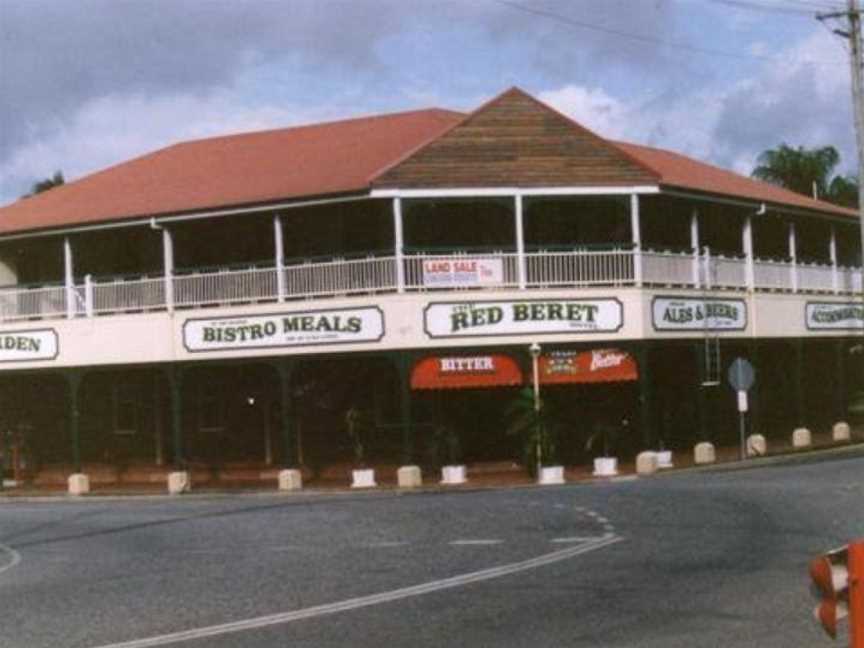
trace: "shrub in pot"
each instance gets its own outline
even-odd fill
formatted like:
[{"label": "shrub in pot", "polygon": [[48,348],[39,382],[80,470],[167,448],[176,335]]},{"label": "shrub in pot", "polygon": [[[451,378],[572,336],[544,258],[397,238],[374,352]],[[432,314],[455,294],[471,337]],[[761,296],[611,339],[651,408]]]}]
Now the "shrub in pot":
[{"label": "shrub in pot", "polygon": [[523,444],[523,462],[531,476],[537,478],[541,484],[563,483],[563,468],[558,457],[557,429],[561,426],[555,418],[555,413],[541,400],[538,408],[532,388],[524,388],[504,412],[510,423],[507,430],[508,434],[521,437]]},{"label": "shrub in pot", "polygon": [[441,425],[436,428],[434,434],[437,461],[441,468],[442,476],[441,483],[451,485],[466,483],[466,468],[463,462],[461,440],[457,431],[451,426]]},{"label": "shrub in pot", "polygon": [[[599,447],[602,450],[602,454],[594,458],[594,470],[593,474],[596,476],[614,476],[618,474],[617,468],[618,458],[611,455],[612,449],[619,433],[619,427],[605,423],[596,426],[595,431],[587,440],[585,446],[586,451],[591,452]],[[626,426],[628,423],[626,419],[622,422],[622,426]]]},{"label": "shrub in pot", "polygon": [[346,413],[345,418],[345,423],[348,435],[351,442],[354,456],[354,467],[352,471],[352,488],[367,488],[376,486],[374,470],[366,464],[366,454],[365,439],[372,428],[365,413],[357,407],[350,407]]}]

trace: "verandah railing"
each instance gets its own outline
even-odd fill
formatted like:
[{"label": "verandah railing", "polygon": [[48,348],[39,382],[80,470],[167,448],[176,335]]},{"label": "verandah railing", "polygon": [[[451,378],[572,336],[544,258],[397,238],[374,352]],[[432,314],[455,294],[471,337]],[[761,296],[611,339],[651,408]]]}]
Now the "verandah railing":
[{"label": "verandah railing", "polygon": [[86,278],[72,287],[60,284],[0,289],[0,321],[11,321],[86,316],[296,300],[403,291],[575,288],[619,286],[675,287],[712,290],[760,290],[844,294],[862,291],[861,269],[787,261],[753,259],[751,268],[746,258],[685,251],[652,251],[620,246],[615,248],[539,249],[520,254],[512,251],[410,253],[403,256],[401,272],[395,255],[373,255],[356,258],[338,258],[292,262],[278,269],[273,265],[182,271],[167,279],[162,276],[110,277]]}]

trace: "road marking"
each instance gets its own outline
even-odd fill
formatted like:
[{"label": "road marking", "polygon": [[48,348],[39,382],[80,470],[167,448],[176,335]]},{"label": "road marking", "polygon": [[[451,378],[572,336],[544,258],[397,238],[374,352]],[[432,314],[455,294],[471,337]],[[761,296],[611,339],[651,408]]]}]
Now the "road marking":
[{"label": "road marking", "polygon": [[493,545],[502,544],[504,540],[496,539],[466,539],[462,540],[455,540],[448,543],[453,546],[462,546],[485,545]]},{"label": "road marking", "polygon": [[287,612],[257,617],[245,620],[210,626],[124,642],[102,645],[97,648],[148,648],[266,627],[382,604],[493,579],[563,561],[623,541],[621,537],[613,536],[545,554],[530,559],[395,590]]},{"label": "road marking", "polygon": [[604,539],[609,536],[591,536],[589,537],[569,537],[555,538],[550,540],[550,543],[560,544],[575,543],[595,542],[599,540]]},{"label": "road marking", "polygon": [[6,564],[0,565],[0,573],[4,572],[12,568],[21,562],[21,555],[14,549],[4,544],[0,544],[0,552],[10,556]]},{"label": "road marking", "polygon": [[409,545],[409,542],[399,541],[383,541],[379,542],[374,542],[367,545],[368,547],[377,548],[387,548],[400,547]]}]

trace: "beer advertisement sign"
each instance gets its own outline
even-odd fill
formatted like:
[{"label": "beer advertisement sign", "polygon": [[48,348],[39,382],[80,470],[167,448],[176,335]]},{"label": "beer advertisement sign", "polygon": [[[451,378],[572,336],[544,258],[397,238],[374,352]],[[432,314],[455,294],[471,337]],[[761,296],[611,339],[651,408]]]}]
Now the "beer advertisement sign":
[{"label": "beer advertisement sign", "polygon": [[745,301],[740,299],[668,297],[655,297],[652,302],[652,321],[654,329],[658,331],[744,331],[747,325],[747,307]]}]

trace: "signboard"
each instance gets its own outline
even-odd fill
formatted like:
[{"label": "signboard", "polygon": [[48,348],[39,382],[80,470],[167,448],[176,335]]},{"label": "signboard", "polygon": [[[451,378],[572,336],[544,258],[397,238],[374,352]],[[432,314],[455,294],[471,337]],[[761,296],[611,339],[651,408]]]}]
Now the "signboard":
[{"label": "signboard", "polygon": [[807,330],[859,330],[864,329],[864,303],[808,302],[805,306],[805,317]]},{"label": "signboard", "polygon": [[747,307],[743,299],[668,297],[655,297],[652,301],[652,321],[654,329],[658,331],[739,331],[747,328]]},{"label": "signboard", "polygon": [[56,359],[59,353],[58,334],[52,329],[32,329],[34,330],[0,331],[0,362],[20,362],[50,360]]},{"label": "signboard", "polygon": [[183,326],[183,340],[185,348],[190,352],[262,349],[284,347],[371,342],[378,342],[384,336],[384,320],[382,311],[377,307],[364,308],[294,311],[244,317],[230,317],[211,319],[187,319]]},{"label": "signboard", "polygon": [[502,354],[491,354],[474,356],[438,356],[425,358],[416,364],[411,375],[411,389],[447,389],[521,385],[523,381],[521,369],[514,359]]},{"label": "signboard", "polygon": [[632,381],[638,380],[638,369],[635,360],[626,352],[616,349],[596,349],[584,352],[560,351],[545,354],[539,358],[539,378],[541,384],[592,383]]},{"label": "signboard", "polygon": [[488,336],[598,333],[603,332],[617,332],[623,325],[623,306],[616,298],[603,299],[496,301],[468,302],[432,302],[424,308],[424,325],[427,335],[432,338],[446,338]]},{"label": "signboard", "polygon": [[504,284],[503,260],[499,258],[467,258],[463,259],[443,258],[431,258],[422,260],[423,286],[433,288],[451,288],[499,285]]},{"label": "signboard", "polygon": [[755,381],[755,371],[751,363],[745,358],[737,357],[731,364],[728,370],[727,377],[730,385],[737,391],[748,391],[753,385]]}]

